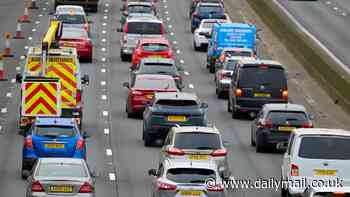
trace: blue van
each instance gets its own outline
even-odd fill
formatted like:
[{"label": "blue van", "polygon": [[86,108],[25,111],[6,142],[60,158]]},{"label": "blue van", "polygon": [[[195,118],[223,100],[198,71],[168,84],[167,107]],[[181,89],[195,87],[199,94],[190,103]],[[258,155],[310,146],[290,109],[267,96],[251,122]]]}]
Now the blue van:
[{"label": "blue van", "polygon": [[208,44],[207,59],[207,67],[211,70],[215,70],[215,64],[216,60],[220,55],[223,48],[248,48],[252,49],[256,52],[256,26],[250,24],[238,23],[218,23],[213,26],[212,30],[211,37]]}]

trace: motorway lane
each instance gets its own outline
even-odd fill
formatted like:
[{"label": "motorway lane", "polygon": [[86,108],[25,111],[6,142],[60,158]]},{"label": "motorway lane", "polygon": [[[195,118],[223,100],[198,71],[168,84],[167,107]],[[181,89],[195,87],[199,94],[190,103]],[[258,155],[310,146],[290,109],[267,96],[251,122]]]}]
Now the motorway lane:
[{"label": "motorway lane", "polygon": [[342,0],[333,0],[303,1],[292,1],[278,0],[278,2],[284,6],[303,26],[319,40],[346,65],[349,67],[350,63],[350,58],[348,54],[350,43],[350,39],[348,33],[350,29],[350,25],[349,21],[350,17],[350,2]]},{"label": "motorway lane", "polygon": [[[102,197],[117,196],[116,186],[116,182],[111,179],[115,172],[112,156],[108,155],[106,150],[110,145],[110,140],[109,136],[104,134],[104,129],[109,127],[109,120],[104,117],[102,113],[102,109],[106,103],[101,100],[100,91],[104,89],[100,87],[100,82],[103,77],[97,74],[101,69],[96,66],[101,64],[101,57],[105,56],[104,52],[101,52],[101,43],[96,39],[100,39],[102,32],[98,31],[103,28],[101,21],[105,20],[107,22],[112,21],[104,19],[103,13],[101,12],[89,16],[94,22],[91,29],[94,44],[94,63],[81,63],[82,73],[90,75],[90,85],[85,90],[83,97],[85,104],[84,112],[83,123],[83,131],[85,131],[91,136],[87,140],[87,145],[88,163],[91,169],[95,171],[98,176],[96,179],[96,189],[97,195]],[[12,90],[12,102],[7,102],[6,106],[8,113],[1,114],[0,118],[4,128],[4,133],[0,132],[0,161],[0,186],[1,196],[25,196],[25,181],[20,179],[21,152],[23,141],[23,137],[17,134],[18,129],[17,127],[18,117],[19,89],[15,87],[12,83],[8,82],[1,89],[2,95],[4,90]],[[48,5],[42,0],[39,5],[40,8],[34,21],[38,18],[39,23],[31,24],[27,24],[28,28],[24,32],[27,36],[32,35],[32,41],[25,40],[21,42],[17,41],[16,48],[19,54],[23,54],[25,45],[39,44],[43,34],[47,31],[48,23]],[[11,66],[11,76],[13,77],[15,73],[15,65],[18,65],[18,56],[17,61],[13,60]],[[107,0],[101,0],[101,8],[106,9],[105,3],[111,1]],[[5,101],[3,97],[1,94],[1,101]],[[32,33],[32,28],[36,30]],[[108,28],[105,33],[109,33]],[[0,103],[5,105],[5,102]]]}]

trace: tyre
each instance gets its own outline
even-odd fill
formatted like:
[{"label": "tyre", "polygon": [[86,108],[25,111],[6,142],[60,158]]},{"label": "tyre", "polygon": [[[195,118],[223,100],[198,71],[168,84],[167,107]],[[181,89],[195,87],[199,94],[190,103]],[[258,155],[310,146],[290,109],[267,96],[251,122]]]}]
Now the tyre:
[{"label": "tyre", "polygon": [[152,144],[152,138],[145,133],[144,138],[144,146],[146,147],[150,147]]},{"label": "tyre", "polygon": [[234,107],[232,107],[232,113],[231,111],[232,115],[231,113],[232,119],[239,119],[239,115],[240,115],[236,108]]},{"label": "tyre", "polygon": [[287,193],[289,193],[285,188],[281,187],[281,195],[282,197],[286,197],[287,195]]},{"label": "tyre", "polygon": [[26,173],[24,172],[29,170],[25,169],[24,163],[22,161],[21,174],[21,178],[24,180],[28,178],[27,175],[28,174],[24,174]]},{"label": "tyre", "polygon": [[252,147],[256,146],[256,143],[253,138],[253,131],[251,129],[251,146],[254,146]]},{"label": "tyre", "polygon": [[195,28],[191,26],[191,33],[194,33],[195,29]]},{"label": "tyre", "polygon": [[196,46],[195,41],[193,41],[193,46],[195,51],[199,51],[200,49],[200,47]]},{"label": "tyre", "polygon": [[257,153],[261,153],[264,152],[264,148],[259,141],[259,137],[257,134],[256,139],[256,151]]},{"label": "tyre", "polygon": [[224,93],[217,88],[216,89],[216,94],[218,99],[223,99],[224,97]]},{"label": "tyre", "polygon": [[215,67],[211,65],[210,64],[209,71],[210,73],[214,73],[215,71]]},{"label": "tyre", "polygon": [[90,63],[94,62],[93,61],[92,55],[86,59],[86,62]]},{"label": "tyre", "polygon": [[227,104],[227,112],[232,112],[230,104],[230,101],[228,99]]},{"label": "tyre", "polygon": [[124,62],[128,61],[128,59],[126,55],[127,54],[124,54],[121,50],[120,55],[121,61]]}]

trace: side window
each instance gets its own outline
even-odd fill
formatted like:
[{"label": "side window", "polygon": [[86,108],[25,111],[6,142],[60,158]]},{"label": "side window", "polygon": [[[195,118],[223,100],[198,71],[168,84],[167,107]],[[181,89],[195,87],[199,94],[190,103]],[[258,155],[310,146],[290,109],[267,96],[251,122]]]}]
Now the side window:
[{"label": "side window", "polygon": [[159,166],[159,168],[157,172],[157,177],[161,177],[162,176],[164,172],[164,168],[162,164]]},{"label": "side window", "polygon": [[292,148],[294,141],[295,135],[293,132],[290,136],[287,150],[287,154],[290,155],[291,153]]}]

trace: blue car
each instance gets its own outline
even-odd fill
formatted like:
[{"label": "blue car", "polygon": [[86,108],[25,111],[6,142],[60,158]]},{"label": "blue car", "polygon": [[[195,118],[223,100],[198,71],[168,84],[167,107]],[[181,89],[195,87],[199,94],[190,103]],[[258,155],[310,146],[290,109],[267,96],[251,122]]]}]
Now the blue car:
[{"label": "blue car", "polygon": [[191,17],[191,32],[193,33],[199,26],[202,19],[226,19],[226,17],[223,5],[220,3],[207,3],[199,2],[196,7]]},{"label": "blue car", "polygon": [[47,157],[60,157],[77,158],[86,159],[86,147],[84,138],[81,134],[78,128],[76,121],[72,118],[36,118],[35,122],[33,123],[26,136],[24,142],[22,153],[22,178],[26,178],[24,171],[30,171],[38,158]]}]

